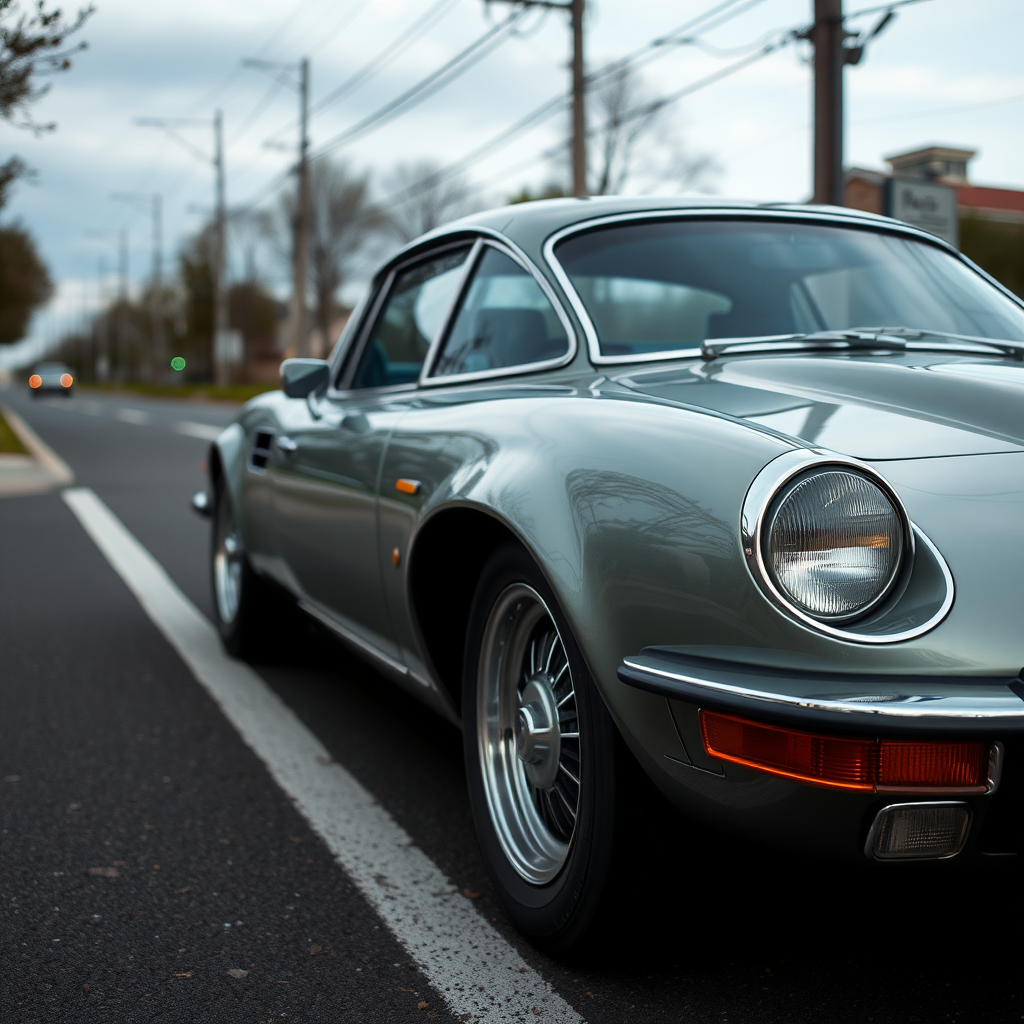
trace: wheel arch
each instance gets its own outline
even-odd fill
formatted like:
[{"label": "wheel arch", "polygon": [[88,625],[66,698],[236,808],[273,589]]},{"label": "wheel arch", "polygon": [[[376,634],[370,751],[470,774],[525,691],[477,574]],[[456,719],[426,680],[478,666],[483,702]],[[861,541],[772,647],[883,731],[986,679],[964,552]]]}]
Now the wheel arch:
[{"label": "wheel arch", "polygon": [[460,709],[464,656],[471,604],[483,568],[494,551],[505,543],[514,543],[529,551],[528,546],[511,526],[492,512],[479,506],[461,504],[440,509],[428,518],[419,529],[409,555],[409,596],[415,623],[436,675],[456,707]]}]

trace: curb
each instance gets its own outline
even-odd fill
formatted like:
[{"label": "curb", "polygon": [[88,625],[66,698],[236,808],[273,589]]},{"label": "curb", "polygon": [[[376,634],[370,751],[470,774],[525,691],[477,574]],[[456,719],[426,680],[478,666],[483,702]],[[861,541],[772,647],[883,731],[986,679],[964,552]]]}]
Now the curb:
[{"label": "curb", "polygon": [[23,457],[5,465],[0,461],[0,497],[23,495],[45,492],[54,488],[68,486],[74,482],[74,474],[66,462],[52,450],[18,414],[4,406],[0,406],[4,418],[30,454],[30,460]]}]

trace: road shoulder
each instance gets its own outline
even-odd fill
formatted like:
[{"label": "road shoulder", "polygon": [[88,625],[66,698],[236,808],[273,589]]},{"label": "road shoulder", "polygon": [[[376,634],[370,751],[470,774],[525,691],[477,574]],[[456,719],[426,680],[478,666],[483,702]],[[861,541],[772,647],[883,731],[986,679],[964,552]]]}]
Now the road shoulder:
[{"label": "road shoulder", "polygon": [[26,450],[27,454],[0,454],[0,498],[43,493],[58,487],[64,487],[74,483],[74,475],[67,463],[54,452],[17,413],[5,406],[0,406],[0,412],[7,424]]}]

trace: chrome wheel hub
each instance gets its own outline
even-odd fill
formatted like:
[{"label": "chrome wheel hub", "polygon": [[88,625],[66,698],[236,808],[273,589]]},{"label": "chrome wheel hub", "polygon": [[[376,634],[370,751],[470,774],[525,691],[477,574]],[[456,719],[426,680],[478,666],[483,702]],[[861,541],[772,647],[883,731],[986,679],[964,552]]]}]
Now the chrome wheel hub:
[{"label": "chrome wheel hub", "polygon": [[550,679],[545,675],[537,675],[529,679],[519,696],[520,704],[516,725],[515,740],[518,757],[523,762],[527,778],[536,789],[549,790],[554,785],[559,768],[560,738],[557,707]]},{"label": "chrome wheel hub", "polygon": [[483,780],[492,824],[508,861],[526,881],[539,886],[555,879],[568,857],[575,834],[580,792],[580,739],[575,689],[565,649],[551,614],[540,595],[526,584],[513,584],[498,597],[485,628],[478,671],[477,734]]}]

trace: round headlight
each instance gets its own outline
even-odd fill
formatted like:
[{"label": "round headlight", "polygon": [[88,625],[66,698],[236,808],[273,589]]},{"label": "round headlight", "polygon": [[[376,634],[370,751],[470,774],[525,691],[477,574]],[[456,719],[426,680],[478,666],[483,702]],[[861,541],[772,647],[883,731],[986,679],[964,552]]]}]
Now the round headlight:
[{"label": "round headlight", "polygon": [[899,573],[905,544],[903,520],[899,511],[884,490],[862,474],[844,469],[826,469],[806,475],[789,484],[775,499],[767,516],[765,537],[766,565],[778,589],[801,610],[820,620],[844,620],[864,613],[881,601],[891,589]]}]

